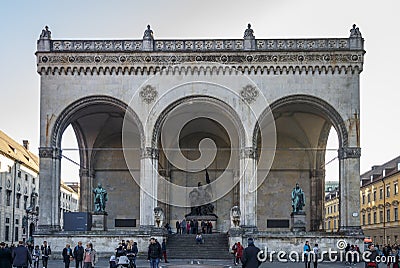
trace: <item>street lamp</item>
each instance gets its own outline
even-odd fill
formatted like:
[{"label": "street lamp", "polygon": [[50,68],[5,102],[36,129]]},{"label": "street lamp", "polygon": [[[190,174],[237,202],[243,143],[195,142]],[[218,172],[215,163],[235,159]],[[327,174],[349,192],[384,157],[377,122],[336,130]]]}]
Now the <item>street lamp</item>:
[{"label": "street lamp", "polygon": [[386,245],[386,214],[386,196],[387,192],[386,191],[386,187],[384,177],[382,177],[383,187],[383,196],[384,200],[383,209],[383,236],[384,234],[383,243]]}]

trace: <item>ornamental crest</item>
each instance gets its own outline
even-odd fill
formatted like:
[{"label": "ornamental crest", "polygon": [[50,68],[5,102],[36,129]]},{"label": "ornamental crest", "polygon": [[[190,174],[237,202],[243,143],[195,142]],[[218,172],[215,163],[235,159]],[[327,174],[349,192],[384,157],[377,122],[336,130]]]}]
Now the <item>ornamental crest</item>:
[{"label": "ornamental crest", "polygon": [[259,94],[258,90],[254,86],[250,85],[247,85],[241,90],[240,95],[244,100],[250,104],[255,101]]},{"label": "ornamental crest", "polygon": [[156,98],[158,95],[158,94],[157,90],[153,87],[149,85],[148,85],[143,88],[142,89],[139,94],[143,101],[147,103],[148,104],[152,103]]}]

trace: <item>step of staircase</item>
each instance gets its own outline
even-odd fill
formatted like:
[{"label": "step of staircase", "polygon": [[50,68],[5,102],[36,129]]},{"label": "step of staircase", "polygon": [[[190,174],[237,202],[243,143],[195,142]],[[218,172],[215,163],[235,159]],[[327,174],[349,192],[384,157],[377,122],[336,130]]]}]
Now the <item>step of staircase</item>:
[{"label": "step of staircase", "polygon": [[195,237],[197,236],[193,234],[173,234],[168,236],[167,241],[167,252],[168,258],[175,259],[228,259],[232,258],[229,249],[229,239],[227,234],[219,233],[215,233],[213,234],[204,234],[202,235],[204,242],[203,244],[196,244]]}]

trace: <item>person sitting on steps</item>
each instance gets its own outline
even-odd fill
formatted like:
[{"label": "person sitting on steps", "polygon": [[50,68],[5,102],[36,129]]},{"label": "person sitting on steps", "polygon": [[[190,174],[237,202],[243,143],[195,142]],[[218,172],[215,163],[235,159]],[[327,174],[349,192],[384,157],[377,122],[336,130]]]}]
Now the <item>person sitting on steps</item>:
[{"label": "person sitting on steps", "polygon": [[204,243],[201,233],[198,233],[196,236],[196,244],[203,244]]}]

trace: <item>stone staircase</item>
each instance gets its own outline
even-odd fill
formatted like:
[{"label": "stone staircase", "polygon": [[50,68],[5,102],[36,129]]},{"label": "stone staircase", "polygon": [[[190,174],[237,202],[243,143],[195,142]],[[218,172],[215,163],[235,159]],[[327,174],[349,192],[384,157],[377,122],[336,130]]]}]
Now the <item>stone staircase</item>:
[{"label": "stone staircase", "polygon": [[213,234],[203,234],[204,244],[196,244],[195,237],[197,235],[191,234],[172,234],[168,236],[167,241],[167,254],[168,258],[175,259],[229,259],[233,257],[229,252],[229,242],[228,235],[223,233],[215,233]]}]

